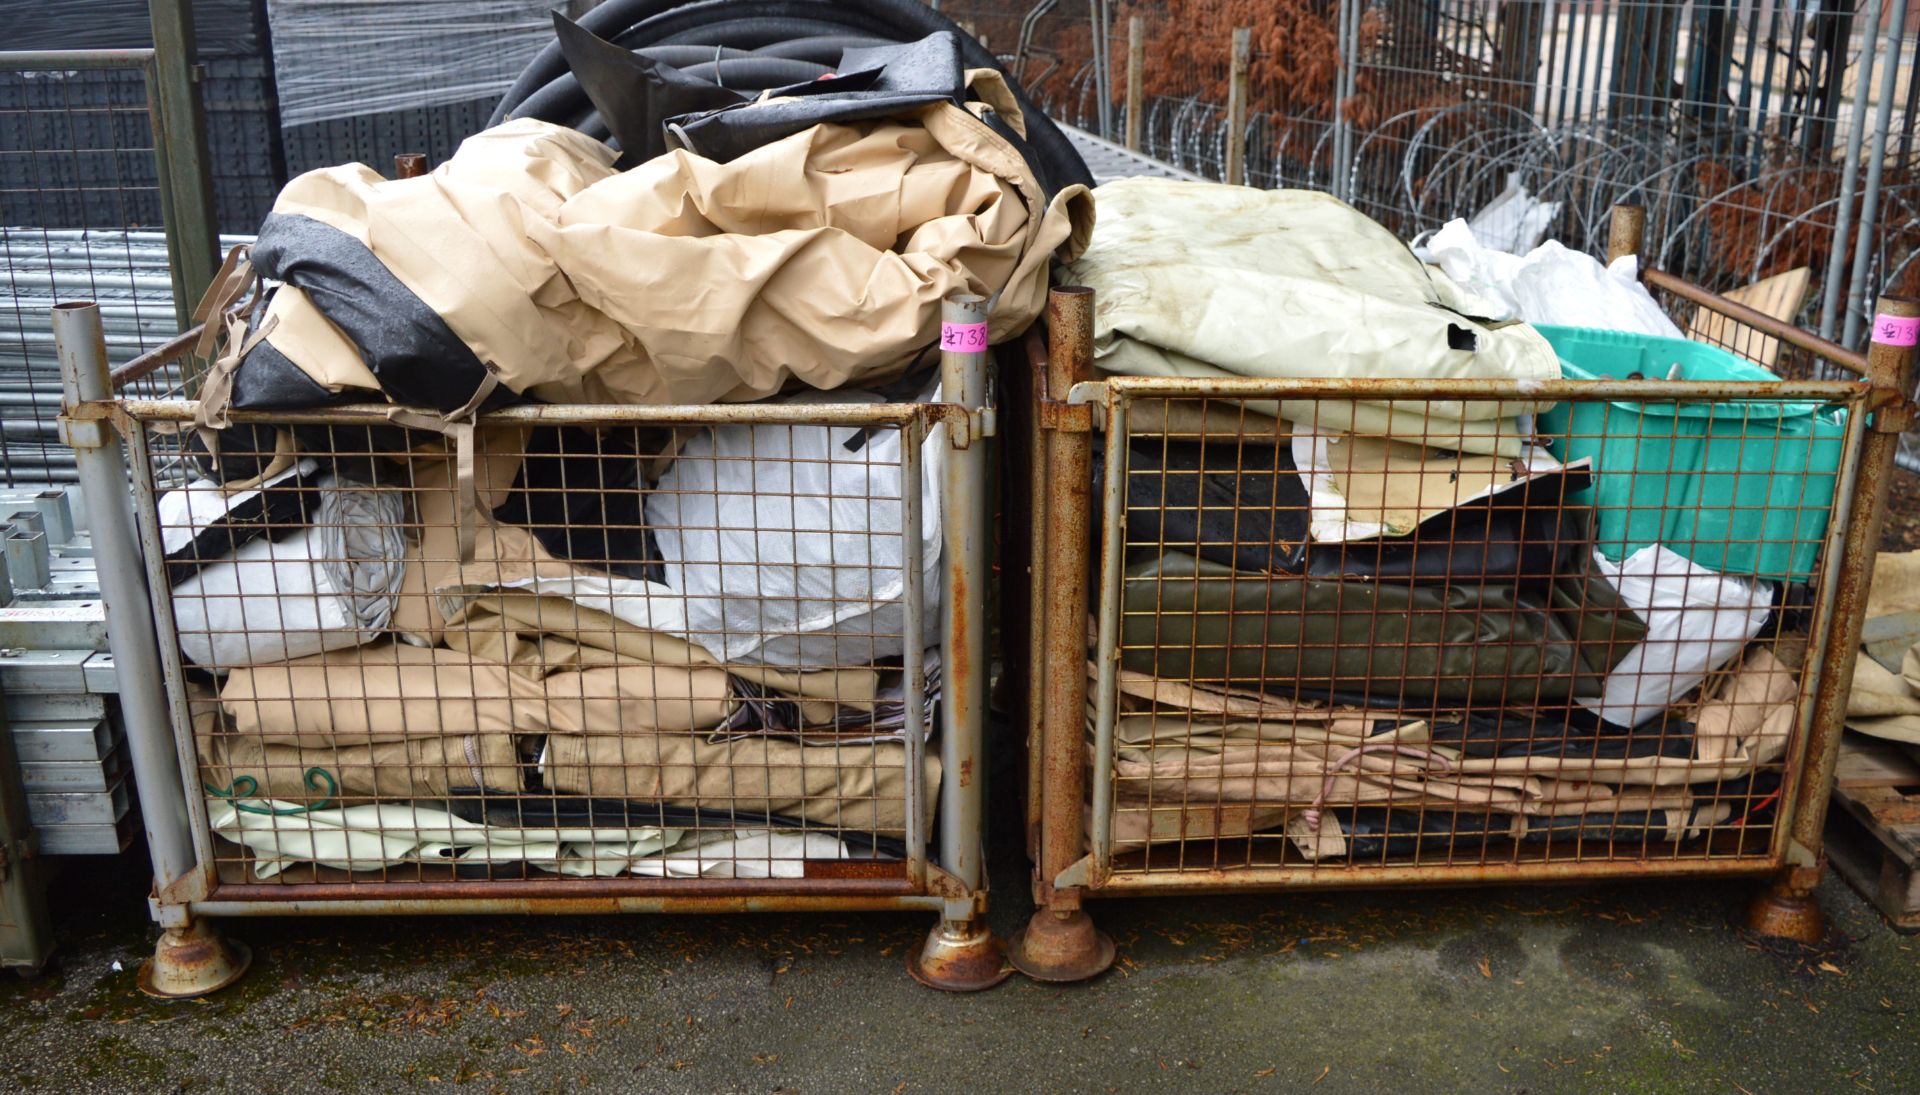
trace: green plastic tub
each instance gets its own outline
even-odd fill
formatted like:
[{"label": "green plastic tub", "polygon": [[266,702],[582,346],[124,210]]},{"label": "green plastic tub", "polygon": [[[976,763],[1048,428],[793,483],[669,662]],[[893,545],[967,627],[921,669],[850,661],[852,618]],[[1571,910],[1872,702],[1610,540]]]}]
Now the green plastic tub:
[{"label": "green plastic tub", "polygon": [[[1572,499],[1595,506],[1597,549],[1615,561],[1655,542],[1718,572],[1797,581],[1810,577],[1830,519],[1842,449],[1844,411],[1811,403],[1752,401],[1675,405],[1615,401],[1561,403],[1540,417],[1539,430],[1560,460],[1592,459],[1596,485]],[[1594,329],[1538,325],[1555,350],[1569,379],[1625,378],[1774,381],[1776,374],[1718,348],[1690,341]]]}]

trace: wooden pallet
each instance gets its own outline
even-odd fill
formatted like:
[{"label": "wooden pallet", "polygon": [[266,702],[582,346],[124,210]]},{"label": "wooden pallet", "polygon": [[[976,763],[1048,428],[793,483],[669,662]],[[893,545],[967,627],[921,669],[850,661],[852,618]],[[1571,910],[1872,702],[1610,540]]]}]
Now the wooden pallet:
[{"label": "wooden pallet", "polygon": [[1825,837],[1827,857],[1834,868],[1898,930],[1920,933],[1920,761],[1910,746],[1849,734],[1843,739]]}]

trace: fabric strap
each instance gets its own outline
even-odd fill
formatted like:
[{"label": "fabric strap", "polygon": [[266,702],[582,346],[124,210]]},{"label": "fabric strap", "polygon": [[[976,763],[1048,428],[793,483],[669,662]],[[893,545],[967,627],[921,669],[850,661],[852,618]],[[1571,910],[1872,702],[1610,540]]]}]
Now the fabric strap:
[{"label": "fabric strap", "polygon": [[443,416],[402,407],[391,408],[387,413],[388,420],[396,425],[438,433],[450,440],[454,450],[456,503],[454,507],[459,563],[465,565],[474,560],[479,520],[474,432],[479,410],[500,384],[498,373],[492,363],[487,362],[485,376],[465,405]]}]

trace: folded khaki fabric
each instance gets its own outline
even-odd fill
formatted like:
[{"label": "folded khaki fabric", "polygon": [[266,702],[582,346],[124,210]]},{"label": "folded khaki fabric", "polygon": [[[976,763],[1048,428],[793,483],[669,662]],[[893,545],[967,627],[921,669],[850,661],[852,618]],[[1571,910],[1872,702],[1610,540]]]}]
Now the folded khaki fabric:
[{"label": "folded khaki fabric", "polygon": [[218,731],[200,739],[201,781],[210,794],[245,799],[270,799],[311,806],[329,802],[337,806],[372,800],[443,799],[458,787],[512,792],[521,790],[525,778],[510,734],[460,734],[372,744],[306,748],[265,743],[259,737]]},{"label": "folded khaki fabric", "polygon": [[[539,770],[546,785],[553,790],[612,798],[655,800],[705,809],[776,813],[836,828],[885,833],[904,832],[906,820],[906,748],[896,743],[809,746],[765,737],[714,742],[690,734],[655,733],[614,736],[549,736]],[[940,762],[931,750],[924,757],[922,795],[929,821],[940,778]]]},{"label": "folded khaki fabric", "polygon": [[317,746],[375,743],[452,734],[616,734],[668,730],[692,731],[715,727],[733,711],[727,674],[719,668],[664,665],[620,665],[565,671],[535,679],[457,651],[384,643],[272,665],[251,667],[231,673],[221,691],[221,702],[236,732],[274,744]]}]

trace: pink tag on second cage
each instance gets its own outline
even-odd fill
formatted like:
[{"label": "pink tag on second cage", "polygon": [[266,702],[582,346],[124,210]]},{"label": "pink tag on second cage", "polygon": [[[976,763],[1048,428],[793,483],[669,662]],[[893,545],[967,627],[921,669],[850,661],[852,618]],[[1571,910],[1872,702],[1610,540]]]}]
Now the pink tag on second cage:
[{"label": "pink tag on second cage", "polygon": [[1872,341],[1891,346],[1914,346],[1920,343],[1920,317],[1902,317],[1876,314],[1872,327]]},{"label": "pink tag on second cage", "polygon": [[980,352],[988,349],[988,324],[982,323],[942,323],[940,347],[944,351],[969,352]]}]

